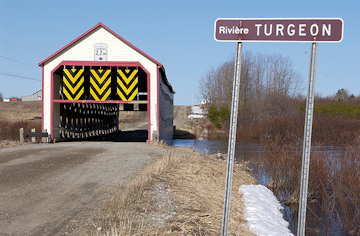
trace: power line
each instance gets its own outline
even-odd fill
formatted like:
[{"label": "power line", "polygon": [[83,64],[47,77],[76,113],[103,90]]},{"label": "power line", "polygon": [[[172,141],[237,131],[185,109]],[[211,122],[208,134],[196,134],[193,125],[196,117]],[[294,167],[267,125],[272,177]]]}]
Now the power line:
[{"label": "power line", "polygon": [[7,57],[1,56],[0,57],[1,58],[2,58],[15,62],[26,65],[34,67],[39,67],[32,64],[27,63],[15,60]]},{"label": "power line", "polygon": [[6,72],[0,71],[0,75],[3,75],[13,77],[24,79],[36,81],[43,81],[40,79],[38,79],[24,76],[13,74]]}]

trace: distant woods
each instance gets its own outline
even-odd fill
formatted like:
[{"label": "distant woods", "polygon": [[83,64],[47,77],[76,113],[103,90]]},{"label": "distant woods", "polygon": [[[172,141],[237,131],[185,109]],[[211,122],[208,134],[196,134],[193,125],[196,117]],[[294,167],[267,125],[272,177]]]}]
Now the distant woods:
[{"label": "distant woods", "polygon": [[[304,91],[306,87],[305,80],[301,76],[294,68],[294,63],[289,57],[285,57],[279,54],[267,54],[248,52],[243,53],[241,71],[238,124],[242,128],[247,127],[248,129],[268,120],[281,117],[292,117],[305,114],[305,100]],[[199,79],[199,95],[206,101],[205,108],[207,109],[209,118],[218,128],[223,127],[226,131],[230,115],[234,74],[234,58],[230,58],[229,60],[222,63],[216,68],[211,68]],[[360,97],[356,97],[347,90],[343,89],[339,89],[333,96],[324,98],[316,95],[315,100],[314,113],[324,115],[360,119]]]},{"label": "distant woods", "polygon": [[[242,125],[253,125],[260,121],[286,114],[292,114],[297,111],[294,105],[295,100],[304,89],[301,76],[298,72],[294,70],[294,65],[292,60],[279,54],[263,54],[259,53],[243,52],[241,71],[239,119]],[[225,108],[230,111],[232,96],[234,65],[234,59],[231,59],[221,64],[216,68],[211,68],[200,80],[199,86],[200,90],[200,95],[208,102],[207,105],[210,110],[218,109],[224,111]],[[209,119],[218,119],[210,114]]]}]

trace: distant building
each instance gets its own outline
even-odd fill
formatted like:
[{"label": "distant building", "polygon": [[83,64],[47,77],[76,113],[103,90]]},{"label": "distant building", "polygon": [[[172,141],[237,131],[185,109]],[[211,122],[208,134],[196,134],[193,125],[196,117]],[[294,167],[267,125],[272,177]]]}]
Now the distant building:
[{"label": "distant building", "polygon": [[32,95],[26,96],[22,96],[21,99],[22,97],[22,101],[37,101],[42,100],[42,90],[40,90],[36,92]]},{"label": "distant building", "polygon": [[204,99],[201,100],[201,105],[205,105],[210,103],[210,100]]},{"label": "distant building", "polygon": [[191,109],[192,109],[192,113],[194,113],[205,114],[207,112],[203,111],[203,109],[199,106],[192,106]]}]

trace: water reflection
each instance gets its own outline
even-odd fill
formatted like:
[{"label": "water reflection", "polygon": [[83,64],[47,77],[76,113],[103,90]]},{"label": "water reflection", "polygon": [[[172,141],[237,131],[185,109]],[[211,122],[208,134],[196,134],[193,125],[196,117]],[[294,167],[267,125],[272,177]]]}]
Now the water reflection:
[{"label": "water reflection", "polygon": [[172,142],[172,146],[177,147],[187,147],[193,149],[194,151],[202,153],[208,155],[214,154],[219,152],[223,153],[227,153],[227,141],[223,140],[206,140],[186,139],[173,139]]},{"label": "water reflection", "polygon": [[[172,146],[177,147],[188,147],[194,150],[194,151],[202,153],[208,155],[214,154],[219,152],[224,153],[228,153],[228,142],[224,140],[206,140],[184,139],[174,139],[172,142]],[[238,161],[249,161],[254,159],[254,158],[258,159],[258,157],[264,155],[264,150],[263,146],[259,143],[241,142],[236,142],[235,159]]]}]

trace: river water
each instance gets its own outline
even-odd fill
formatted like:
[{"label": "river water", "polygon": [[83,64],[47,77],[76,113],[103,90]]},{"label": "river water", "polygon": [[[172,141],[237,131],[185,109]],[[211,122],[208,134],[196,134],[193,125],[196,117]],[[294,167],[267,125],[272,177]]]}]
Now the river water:
[{"label": "river water", "polygon": [[[240,161],[246,161],[248,166],[252,171],[252,175],[258,180],[258,184],[265,185],[265,186],[269,184],[271,179],[270,175],[268,171],[270,167],[265,165],[264,161],[262,161],[262,157],[266,154],[263,146],[258,142],[236,142],[235,153],[235,160]],[[196,151],[204,154],[209,155],[221,152],[222,153],[228,153],[228,142],[225,140],[205,140],[183,139],[174,139],[172,142],[172,146],[177,147],[187,147],[191,148]],[[292,232],[292,233],[296,234],[297,216],[297,210],[298,209],[294,210],[289,207],[284,205],[282,201],[286,199],[281,199],[281,192],[280,195],[276,194],[284,209],[282,212],[285,220],[289,221],[289,228]],[[333,225],[330,233],[320,232],[315,233],[314,235],[331,235],[338,236],[349,235],[341,229],[338,225]],[[316,206],[311,206],[311,204],[308,204],[308,211],[313,212],[320,214],[316,208]],[[329,150],[333,149],[329,146]],[[322,227],[320,226],[314,226],[317,227]]]},{"label": "river water", "polygon": [[[263,146],[258,142],[237,142],[235,149],[235,160],[241,162],[243,161],[248,162],[248,166],[252,171],[253,176],[257,179],[259,184],[263,185],[267,185],[270,181],[270,177],[265,173],[261,163],[260,164],[261,158],[265,153]],[[208,155],[219,153],[228,153],[228,142],[224,140],[205,140],[183,139],[174,139],[172,143],[173,147],[189,147],[198,152]]]}]

